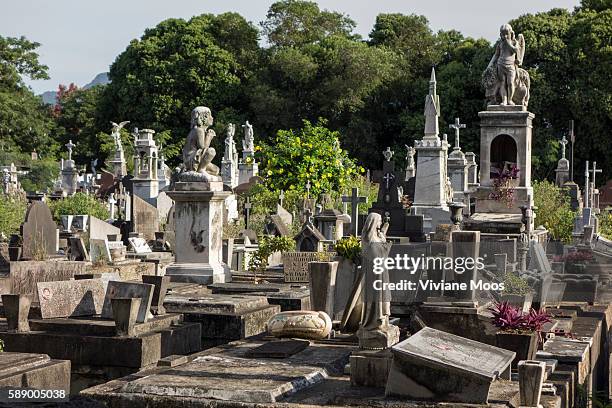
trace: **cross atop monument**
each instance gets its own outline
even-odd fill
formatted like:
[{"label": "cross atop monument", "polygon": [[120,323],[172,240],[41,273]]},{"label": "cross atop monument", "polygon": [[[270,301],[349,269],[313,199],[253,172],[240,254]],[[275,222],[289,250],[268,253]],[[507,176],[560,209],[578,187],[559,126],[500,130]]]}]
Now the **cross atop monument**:
[{"label": "cross atop monument", "polygon": [[565,154],[566,145],[569,143],[564,134],[563,137],[560,143],[562,147],[562,159],[566,159],[566,152]]},{"label": "cross atop monument", "polygon": [[386,147],[388,148],[384,151],[383,150],[383,155],[385,159],[385,160],[389,162],[394,154],[390,147]]},{"label": "cross atop monument", "polygon": [[72,153],[72,151],[75,146],[70,139],[69,141],[65,146],[68,150],[68,160],[73,160],[71,159]]},{"label": "cross atop monument", "polygon": [[306,197],[307,199],[311,197],[309,197],[311,186],[311,184],[309,180],[308,180],[305,186],[306,190]]},{"label": "cross atop monument", "polygon": [[285,197],[284,190],[281,190],[279,196],[279,204],[282,208],[283,204],[283,201]]},{"label": "cross atop monument", "polygon": [[592,165],[592,169],[590,171],[592,174],[592,182],[595,187],[596,179],[596,174],[598,173],[602,173],[602,169],[598,169],[596,163],[596,161],[593,161]]},{"label": "cross atop monument", "polygon": [[342,196],[342,203],[351,203],[351,225],[350,230],[352,235],[356,237],[358,236],[358,215],[359,217],[358,207],[360,203],[367,203],[367,197],[359,196],[359,188],[353,187],[351,196]]},{"label": "cross atop monument", "polygon": [[449,128],[455,130],[455,143],[454,150],[461,150],[460,145],[460,129],[462,129],[466,128],[466,124],[464,124],[460,123],[460,119],[459,118],[455,118],[455,122],[454,123],[449,125]]}]

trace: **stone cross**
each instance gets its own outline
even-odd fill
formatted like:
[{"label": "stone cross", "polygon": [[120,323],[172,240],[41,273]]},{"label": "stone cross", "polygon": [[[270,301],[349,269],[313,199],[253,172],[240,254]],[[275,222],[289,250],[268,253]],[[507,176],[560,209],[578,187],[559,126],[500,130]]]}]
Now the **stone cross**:
[{"label": "stone cross", "polygon": [[560,143],[562,147],[562,159],[565,159],[566,157],[566,151],[565,153],[566,145],[569,143],[564,134],[563,137]]},{"label": "stone cross", "polygon": [[466,128],[466,124],[461,124],[459,118],[455,118],[455,122],[454,123],[449,125],[449,128],[455,130],[455,143],[454,150],[460,150],[460,129],[462,129]]},{"label": "stone cross", "polygon": [[394,153],[391,149],[392,148],[388,147],[387,148],[383,153],[383,155],[386,161],[390,161]]},{"label": "stone cross", "polygon": [[9,191],[9,187],[11,180],[11,175],[9,170],[5,168],[4,170],[3,168],[3,180],[2,178],[4,193],[8,195]]},{"label": "stone cross", "polygon": [[586,163],[585,176],[585,183],[584,202],[584,206],[586,208],[590,208],[589,201],[590,196],[589,191],[589,172],[590,174],[589,166],[589,162],[587,159]]},{"label": "stone cross", "polygon": [[250,197],[248,196],[247,195],[246,201],[244,205],[245,226],[245,229],[249,229],[250,219],[250,211],[252,207],[252,205],[250,201]]},{"label": "stone cross", "polygon": [[351,234],[357,237],[358,235],[358,207],[359,203],[367,203],[367,197],[359,196],[359,189],[355,187],[352,190],[352,196],[342,196],[342,203],[351,203]]},{"label": "stone cross", "polygon": [[592,169],[590,170],[592,174],[592,184],[593,188],[589,190],[591,195],[590,201],[592,206],[594,203],[594,192],[596,188],[596,174],[598,173],[602,173],[602,169],[597,169],[596,162],[595,160],[593,163]]},{"label": "stone cross", "polygon": [[283,206],[283,202],[285,197],[284,191],[282,190],[281,189],[279,196],[279,203],[281,207]]},{"label": "stone cross", "polygon": [[387,191],[389,189],[389,185],[390,183],[395,177],[394,175],[390,173],[386,173],[383,178],[384,182],[385,181]]},{"label": "stone cross", "polygon": [[311,187],[311,184],[309,180],[308,180],[305,187],[306,189],[306,198],[308,199],[310,198],[309,195]]},{"label": "stone cross", "polygon": [[70,139],[69,141],[65,146],[67,147],[68,151],[68,160],[73,160],[71,159],[72,153],[72,151],[75,146]]}]

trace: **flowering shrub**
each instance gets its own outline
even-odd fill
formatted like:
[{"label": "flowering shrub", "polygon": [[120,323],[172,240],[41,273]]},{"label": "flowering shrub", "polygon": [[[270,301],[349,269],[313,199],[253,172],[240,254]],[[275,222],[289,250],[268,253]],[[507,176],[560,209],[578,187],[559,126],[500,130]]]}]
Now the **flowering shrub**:
[{"label": "flowering shrub", "polygon": [[497,176],[493,178],[493,189],[489,195],[489,198],[496,201],[504,202],[509,209],[511,207],[514,200],[514,193],[515,189],[510,184],[511,180],[516,179],[519,173],[519,169],[514,165],[509,169],[504,169]]},{"label": "flowering shrub", "polygon": [[546,180],[541,181],[534,181],[533,185],[534,195],[534,203],[537,208],[536,213],[536,223],[545,227],[553,239],[569,244],[572,240],[573,225],[576,213],[572,211],[568,195],[565,190]]}]

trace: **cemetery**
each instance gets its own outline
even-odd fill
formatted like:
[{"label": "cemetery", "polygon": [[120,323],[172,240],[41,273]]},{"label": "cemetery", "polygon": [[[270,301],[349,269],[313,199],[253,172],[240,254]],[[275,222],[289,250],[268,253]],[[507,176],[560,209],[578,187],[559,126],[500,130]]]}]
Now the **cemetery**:
[{"label": "cemetery", "polygon": [[[0,406],[117,407],[400,407],[583,408],[612,406],[612,166],[590,150],[584,115],[563,122],[563,133],[542,105],[544,65],[535,64],[536,36],[523,16],[511,21],[480,21],[499,29],[497,40],[480,48],[476,89],[458,84],[441,61],[420,68],[409,91],[418,102],[393,113],[411,126],[383,139],[354,140],[361,130],[343,127],[335,118],[312,118],[304,101],[284,104],[276,89],[261,87],[258,92],[281,102],[264,115],[239,110],[262,99],[228,102],[232,79],[219,89],[181,102],[169,125],[160,106],[145,106],[153,89],[133,91],[121,76],[123,57],[154,66],[138,47],[173,24],[221,24],[227,17],[236,31],[243,17],[231,13],[164,22],[132,42],[111,68],[112,83],[85,90],[61,87],[55,107],[47,108],[59,127],[71,112],[70,93],[116,92],[115,85],[133,97],[127,105],[117,97],[96,100],[113,115],[97,128],[57,136],[54,153],[10,145],[19,155],[0,147],[1,184],[0,202]],[[315,7],[318,18],[349,18],[301,0],[275,2],[262,29],[277,56],[303,65],[297,56],[298,36],[283,44],[276,11],[297,12],[292,7]],[[585,2],[574,11],[550,11],[582,19],[611,11]],[[300,119],[270,135],[269,114],[281,122],[288,109]],[[374,47],[385,18],[381,13],[369,41],[353,43],[353,47]],[[218,65],[200,69],[241,71],[244,60],[231,67],[218,56]],[[287,72],[270,70],[274,82],[287,81]],[[328,34],[308,46],[343,40]],[[0,136],[13,123],[0,113]],[[240,41],[226,32],[228,51]],[[375,49],[370,64],[390,50]],[[465,103],[452,100],[453,93],[465,94]],[[28,74],[15,62],[15,77]],[[10,63],[0,51],[0,68]],[[598,91],[610,98],[609,84]],[[216,47],[208,39],[197,47]],[[185,75],[172,80],[178,89]],[[156,119],[142,112],[156,109]],[[597,61],[610,69],[609,59]]]}]

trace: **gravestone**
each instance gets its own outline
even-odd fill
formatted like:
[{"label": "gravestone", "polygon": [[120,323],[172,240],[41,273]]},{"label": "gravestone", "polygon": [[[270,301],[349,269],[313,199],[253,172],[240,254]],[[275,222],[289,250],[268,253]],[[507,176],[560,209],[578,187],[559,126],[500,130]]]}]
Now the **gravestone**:
[{"label": "gravestone", "polygon": [[43,201],[33,201],[28,208],[26,213],[25,220],[21,227],[21,234],[23,238],[23,252],[22,257],[25,259],[31,259],[35,256],[46,255],[55,255],[58,250],[58,239],[59,239],[57,226],[53,218],[49,208]]},{"label": "gravestone", "polygon": [[88,230],[90,239],[107,239],[109,235],[121,235],[120,229],[105,221],[99,219],[93,216],[88,216]]},{"label": "gravestone", "polygon": [[63,317],[86,316],[96,315],[101,313],[105,294],[104,289],[104,285],[101,279],[83,279],[79,280],[58,281],[50,282],[37,282],[37,289],[40,306],[41,315],[43,319]]},{"label": "gravestone", "polygon": [[152,251],[147,242],[144,238],[138,237],[129,237],[128,240],[131,246],[136,254],[140,254],[151,253]]},{"label": "gravestone", "polygon": [[536,270],[543,274],[548,274],[552,273],[552,269],[547,257],[544,249],[540,243],[536,241],[531,241],[530,246],[529,252],[529,256],[530,260],[528,269],[532,270]]},{"label": "gravestone", "polygon": [[288,226],[292,225],[293,221],[293,215],[282,206],[282,205],[278,204],[276,213],[287,226]]},{"label": "gravestone", "polygon": [[101,263],[110,263],[112,260],[108,243],[107,239],[90,239],[90,256],[91,260],[94,264]]},{"label": "gravestone", "polygon": [[142,298],[138,313],[137,322],[140,323],[146,322],[149,315],[154,291],[154,285],[150,284],[145,284],[122,282],[111,281],[108,285],[102,311],[102,318],[113,318],[111,303],[111,299],[116,298]]},{"label": "gravestone", "polygon": [[289,228],[285,223],[282,218],[279,214],[273,214],[266,217],[264,228],[264,232],[266,235],[270,235],[278,237],[287,237],[291,236],[291,232]]},{"label": "gravestone", "polygon": [[310,262],[308,265],[309,273],[311,306],[313,310],[325,312],[334,320],[334,303],[336,282],[336,278],[338,267],[338,262]]},{"label": "gravestone", "polygon": [[142,234],[147,241],[155,239],[154,233],[159,230],[159,217],[157,209],[146,201],[136,195],[132,195],[132,219],[133,231],[135,231]]},{"label": "gravestone", "polygon": [[69,260],[76,261],[89,261],[89,255],[82,238],[80,237],[68,237],[69,249]]},{"label": "gravestone", "polygon": [[484,404],[488,403],[488,394],[492,382],[500,378],[510,379],[510,367],[515,356],[514,352],[495,347],[431,328],[425,327],[415,334],[392,347],[393,358],[385,394],[409,399]]},{"label": "gravestone", "polygon": [[475,290],[471,287],[471,283],[476,281],[478,277],[478,271],[475,265],[476,260],[479,255],[480,235],[480,231],[455,231],[451,233],[452,245],[452,249],[453,257],[456,263],[458,258],[469,259],[473,259],[472,268],[465,262],[465,272],[459,273],[456,267],[453,274],[455,282],[465,283],[467,290],[460,290],[456,291],[456,299],[460,301],[475,301]]}]

